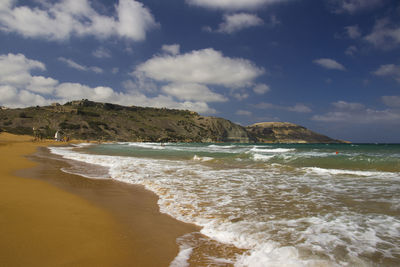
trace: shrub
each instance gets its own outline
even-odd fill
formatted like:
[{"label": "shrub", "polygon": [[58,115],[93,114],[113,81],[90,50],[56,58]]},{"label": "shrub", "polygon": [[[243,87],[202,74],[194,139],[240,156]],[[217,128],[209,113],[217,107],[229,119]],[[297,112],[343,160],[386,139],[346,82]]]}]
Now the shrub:
[{"label": "shrub", "polygon": [[77,124],[72,124],[65,122],[63,122],[59,124],[59,127],[62,129],[79,130],[81,127],[81,125]]}]

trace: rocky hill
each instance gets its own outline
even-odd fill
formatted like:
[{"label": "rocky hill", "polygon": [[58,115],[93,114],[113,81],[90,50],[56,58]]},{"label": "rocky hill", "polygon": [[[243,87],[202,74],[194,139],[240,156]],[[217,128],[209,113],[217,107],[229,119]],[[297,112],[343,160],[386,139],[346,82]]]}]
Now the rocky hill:
[{"label": "rocky hill", "polygon": [[57,130],[63,135],[70,138],[84,140],[115,141],[186,142],[231,142],[250,143],[254,142],[269,143],[330,143],[339,141],[310,131],[303,127],[288,123],[259,123],[245,128],[222,118],[200,116],[196,113],[191,111],[138,107],[134,106],[130,107],[107,103],[100,103],[87,100],[69,102],[63,105],[55,103],[50,106],[39,106],[20,109],[0,109],[0,129],[11,133],[35,135],[45,138],[53,138]]},{"label": "rocky hill", "polygon": [[324,135],[319,134],[307,129],[307,128],[292,123],[284,122],[265,122],[261,123],[257,123],[246,127],[247,131],[255,138],[257,143],[342,143],[345,141],[337,140],[333,139]]}]

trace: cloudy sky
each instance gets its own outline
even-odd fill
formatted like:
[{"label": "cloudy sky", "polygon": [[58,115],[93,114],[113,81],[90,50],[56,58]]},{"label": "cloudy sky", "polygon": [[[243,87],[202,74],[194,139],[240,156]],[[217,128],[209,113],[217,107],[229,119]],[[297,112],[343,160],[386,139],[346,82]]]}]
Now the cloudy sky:
[{"label": "cloudy sky", "polygon": [[299,124],[332,137],[358,142],[400,142],[400,2],[395,0],[153,0],[0,0],[0,105],[11,107],[22,107],[87,98],[96,101],[133,105],[195,110],[204,115],[220,116],[243,125],[264,121],[286,121]]}]

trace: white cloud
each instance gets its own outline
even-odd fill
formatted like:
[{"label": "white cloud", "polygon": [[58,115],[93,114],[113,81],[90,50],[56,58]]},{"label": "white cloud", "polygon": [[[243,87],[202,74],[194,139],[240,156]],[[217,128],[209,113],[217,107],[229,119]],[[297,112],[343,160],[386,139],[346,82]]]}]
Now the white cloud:
[{"label": "white cloud", "polygon": [[146,39],[146,32],[159,25],[155,21],[150,11],[140,3],[134,0],[120,0],[116,7],[116,17],[109,17],[100,14],[91,7],[88,0],[64,0],[57,3],[53,3],[47,2],[41,7],[16,6],[16,1],[5,0],[0,6],[0,30],[8,32],[15,32],[25,37],[40,38],[44,38],[52,40],[64,40],[74,36],[94,36],[98,38],[108,38],[112,36],[122,37],[136,41],[140,41]]},{"label": "white cloud", "polygon": [[307,106],[303,104],[299,103],[298,103],[291,107],[288,107],[287,110],[290,111],[300,113],[308,113],[312,112],[311,108],[310,108]]},{"label": "white cloud", "polygon": [[345,110],[349,110],[353,111],[357,110],[361,110],[365,108],[366,107],[362,104],[354,102],[338,101],[331,104],[338,109]]},{"label": "white cloud", "polygon": [[383,96],[382,99],[383,102],[386,106],[394,108],[400,108],[400,96]]},{"label": "white cloud", "polygon": [[236,92],[232,94],[234,98],[238,99],[237,100],[241,101],[248,98],[249,96],[249,94],[245,92]]},{"label": "white cloud", "polygon": [[131,76],[133,76],[133,80],[128,80],[123,82],[122,84],[125,89],[129,91],[134,91],[148,93],[154,93],[158,92],[158,85],[151,79],[145,76],[144,73],[140,72],[136,72]]},{"label": "white cloud", "polygon": [[303,113],[308,113],[312,112],[311,108],[310,108],[304,104],[300,103],[298,103],[293,106],[276,105],[276,104],[262,102],[253,106],[260,109],[268,109],[283,110],[292,112]]},{"label": "white cloud", "polygon": [[[40,105],[47,105],[53,102],[58,102],[63,103],[68,101],[86,98],[96,101],[112,102],[124,105],[130,105],[171,108],[180,109],[187,109],[206,114],[213,114],[218,112],[209,106],[205,101],[197,100],[193,97],[194,101],[177,101],[171,96],[159,94],[153,97],[146,96],[143,92],[134,89],[140,88],[141,84],[133,86],[134,82],[130,81],[132,86],[127,92],[118,92],[109,87],[100,86],[92,87],[78,83],[61,83],[53,78],[40,76],[34,76],[31,72],[37,70],[46,70],[45,65],[41,62],[29,59],[21,54],[10,54],[6,55],[0,55],[0,105],[11,107],[22,107]],[[214,97],[213,101],[223,101],[223,97],[208,90],[206,93],[209,97]]]},{"label": "white cloud", "polygon": [[66,64],[70,67],[81,71],[90,71],[100,74],[98,73],[103,73],[103,71],[101,68],[97,67],[88,67],[75,62],[75,61],[63,57],[59,57],[58,60]]},{"label": "white cloud", "polygon": [[398,124],[400,121],[400,110],[390,109],[379,110],[365,107],[365,105],[358,103],[351,103],[343,101],[339,101],[331,104],[335,107],[335,110],[322,115],[313,115],[312,120],[324,122],[333,122],[353,124],[359,124],[382,123],[393,123]]},{"label": "white cloud", "polygon": [[30,71],[35,70],[44,70],[46,69],[44,64],[38,61],[34,60],[27,59],[24,55],[20,54],[10,54],[6,55],[0,55],[0,84],[4,84],[16,86],[25,85],[29,83],[31,76]]},{"label": "white cloud", "polygon": [[202,7],[215,9],[234,10],[253,9],[273,4],[285,2],[288,0],[186,0],[187,4],[194,5]]},{"label": "white cloud", "polygon": [[252,114],[252,112],[245,110],[240,110],[236,111],[236,114],[242,116],[251,116]]},{"label": "white cloud", "polygon": [[257,84],[253,89],[253,90],[255,93],[260,95],[265,94],[265,93],[270,91],[270,87],[268,85],[264,84]]},{"label": "white cloud", "polygon": [[321,58],[313,61],[313,63],[314,63],[323,67],[327,69],[341,70],[343,71],[347,69],[343,66],[343,65],[332,59],[326,58]]},{"label": "white cloud", "polygon": [[162,87],[162,91],[168,95],[172,96],[180,100],[190,100],[194,101],[213,102],[224,102],[228,100],[228,99],[221,95],[216,93],[212,92],[207,86],[199,84],[181,84],[173,83]]},{"label": "white cloud", "polygon": [[147,61],[139,65],[133,75],[135,75],[139,72],[143,72],[146,76],[155,80],[174,83],[192,83],[214,85],[221,85],[226,87],[237,88],[251,85],[253,80],[264,73],[264,69],[257,67],[250,61],[245,59],[224,57],[221,52],[208,48],[209,49],[196,50],[189,53],[176,55],[167,55],[155,56]]},{"label": "white cloud", "polygon": [[345,13],[353,14],[364,10],[370,10],[382,4],[384,2],[381,0],[330,0],[333,10],[333,12],[340,14]]},{"label": "white cloud", "polygon": [[349,46],[345,51],[345,54],[348,55],[352,56],[358,51],[357,47],[352,45],[353,46]]},{"label": "white cloud", "polygon": [[248,28],[263,25],[264,21],[256,15],[255,14],[243,13],[238,13],[234,14],[225,14],[223,18],[223,22],[221,23],[216,31],[217,32],[230,34]]},{"label": "white cloud", "polygon": [[399,66],[392,64],[387,64],[385,65],[381,65],[376,71],[372,72],[374,75],[384,77],[389,77],[394,79],[398,82],[400,83],[400,66]]},{"label": "white cloud", "polygon": [[118,19],[117,26],[116,26],[118,33],[122,36],[136,40],[144,40],[146,36],[146,31],[156,26],[157,25],[151,13],[148,9],[143,6],[143,4],[136,1],[130,0],[120,0],[118,7],[117,5]]},{"label": "white cloud", "polygon": [[365,40],[369,42],[376,47],[382,49],[390,49],[400,44],[400,27],[396,25],[392,25],[387,17],[382,19],[377,20],[373,28],[371,33],[364,37]]},{"label": "white cloud", "polygon": [[180,53],[180,45],[178,44],[175,44],[171,45],[164,45],[162,46],[162,50],[167,53],[172,55],[176,55]]},{"label": "white cloud", "polygon": [[361,37],[361,33],[360,29],[358,25],[353,25],[351,26],[346,26],[345,28],[347,36],[352,39],[356,39],[360,37]]},{"label": "white cloud", "polygon": [[102,47],[99,47],[99,48],[94,51],[93,51],[92,55],[97,58],[111,58],[111,54],[110,51]]},{"label": "white cloud", "polygon": [[54,90],[54,88],[60,83],[56,80],[51,78],[46,78],[42,76],[32,76],[30,82],[26,88],[30,91],[39,93],[44,94],[52,94]]}]

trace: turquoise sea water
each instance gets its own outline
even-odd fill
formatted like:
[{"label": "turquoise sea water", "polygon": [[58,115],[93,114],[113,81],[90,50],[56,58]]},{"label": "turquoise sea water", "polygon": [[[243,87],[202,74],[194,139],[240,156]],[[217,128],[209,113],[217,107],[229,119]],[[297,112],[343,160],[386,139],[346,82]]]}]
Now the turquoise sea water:
[{"label": "turquoise sea water", "polygon": [[[73,148],[51,148],[52,152],[71,160],[100,165],[107,169],[107,175],[99,173],[98,177],[142,185],[159,195],[160,210],[182,221],[196,224],[201,227],[201,234],[195,233],[184,236],[177,240],[182,250],[170,266],[187,266],[191,263],[216,266],[230,264],[238,266],[393,266],[400,265],[400,145],[370,144],[172,144],[147,143],[118,143],[97,145],[83,145]],[[96,178],[96,173],[73,169],[65,170]]]}]

